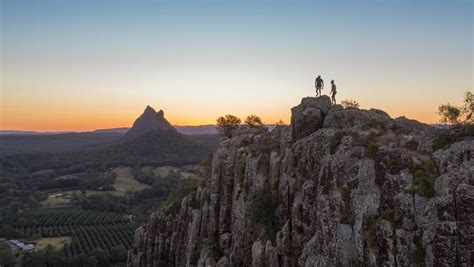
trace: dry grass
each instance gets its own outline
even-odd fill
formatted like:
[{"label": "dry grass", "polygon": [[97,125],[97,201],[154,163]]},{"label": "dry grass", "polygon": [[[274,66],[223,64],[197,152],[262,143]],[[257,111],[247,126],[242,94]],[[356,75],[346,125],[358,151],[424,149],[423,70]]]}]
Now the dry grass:
[{"label": "dry grass", "polygon": [[[132,168],[126,167],[120,167],[113,170],[117,175],[117,177],[113,185],[116,190],[114,191],[107,191],[85,190],[85,196],[100,194],[106,194],[104,193],[120,196],[129,191],[137,191],[145,189],[150,187],[149,185],[143,184],[136,180],[134,177]],[[50,207],[62,205],[66,205],[70,204],[74,194],[79,196],[83,196],[82,190],[70,190],[68,191],[56,192],[49,195],[47,199],[42,202],[42,205],[46,207]],[[63,194],[59,196],[53,196],[57,194]]]},{"label": "dry grass", "polygon": [[49,197],[45,200],[41,202],[45,207],[50,207],[60,205],[66,205],[70,203],[70,199],[67,199],[62,196],[55,197],[51,197],[47,196]]},{"label": "dry grass", "polygon": [[178,170],[178,168],[170,166],[161,166],[163,167],[158,167],[153,170],[153,175],[156,176],[160,177],[164,177],[168,175],[174,170]]},{"label": "dry grass", "polygon": [[117,177],[113,186],[114,186],[117,192],[121,192],[134,191],[142,190],[150,187],[149,185],[143,184],[136,180],[133,175],[132,168],[126,167],[120,167],[113,170],[117,175]]},{"label": "dry grass", "polygon": [[[69,191],[56,192],[52,194],[50,194],[47,199],[41,202],[44,207],[51,207],[71,204],[73,197],[74,193],[75,195],[84,197],[83,193],[79,190],[67,190]],[[89,196],[91,195],[108,193],[109,194],[120,196],[124,194],[124,192],[114,191],[104,191],[86,190],[85,192],[85,196]],[[59,196],[49,197],[58,194],[60,193],[63,195]]]},{"label": "dry grass", "polygon": [[68,243],[70,244],[72,240],[73,239],[69,236],[65,236],[63,237],[56,237],[46,238],[42,238],[35,240],[36,245],[35,246],[35,250],[40,250],[46,248],[48,244],[49,245],[53,246],[55,249],[59,249],[63,248],[64,244]]},{"label": "dry grass", "polygon": [[185,171],[185,170],[170,166],[164,166],[162,167],[158,167],[153,170],[152,173],[155,177],[165,177],[173,172],[179,175],[183,178],[186,179],[191,178],[195,178],[195,179],[199,178],[197,175],[191,172]]}]

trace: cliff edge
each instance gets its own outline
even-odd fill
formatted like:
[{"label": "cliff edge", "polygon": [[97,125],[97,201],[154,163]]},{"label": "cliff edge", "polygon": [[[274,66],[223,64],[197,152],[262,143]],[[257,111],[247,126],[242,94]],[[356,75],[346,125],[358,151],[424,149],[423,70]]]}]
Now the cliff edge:
[{"label": "cliff edge", "polygon": [[373,109],[363,110],[332,105],[327,96],[317,98],[304,98],[299,106],[292,108],[291,126],[278,126],[270,132],[260,128],[241,128],[235,131],[232,138],[222,139],[213,157],[210,177],[204,178],[193,192],[182,199],[177,209],[165,209],[152,215],[148,223],[137,229],[133,250],[129,251],[128,266],[417,266],[474,266],[474,160],[471,155],[474,149],[474,138],[469,136],[435,151],[436,142],[443,130],[405,118],[392,119],[385,112]]}]

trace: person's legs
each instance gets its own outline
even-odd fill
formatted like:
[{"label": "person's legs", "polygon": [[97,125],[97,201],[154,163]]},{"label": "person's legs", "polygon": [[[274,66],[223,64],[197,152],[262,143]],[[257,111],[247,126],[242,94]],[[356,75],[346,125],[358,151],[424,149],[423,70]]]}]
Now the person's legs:
[{"label": "person's legs", "polygon": [[332,100],[333,104],[336,104],[336,100],[335,95],[337,94],[333,94],[332,96]]}]

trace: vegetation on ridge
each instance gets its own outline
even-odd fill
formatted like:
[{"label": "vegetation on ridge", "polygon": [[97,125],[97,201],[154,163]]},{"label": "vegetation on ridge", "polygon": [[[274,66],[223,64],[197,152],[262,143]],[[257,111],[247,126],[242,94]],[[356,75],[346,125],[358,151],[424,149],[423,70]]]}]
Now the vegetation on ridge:
[{"label": "vegetation on ridge", "polygon": [[224,135],[225,136],[229,138],[232,137],[232,131],[238,128],[241,122],[241,120],[237,117],[233,115],[229,114],[228,114],[223,117],[219,117],[216,122],[217,125],[221,130]]},{"label": "vegetation on ridge", "polygon": [[350,99],[346,99],[346,100],[341,101],[341,105],[345,108],[359,108],[360,106],[358,102],[354,100]]},{"label": "vegetation on ridge", "polygon": [[472,124],[474,123],[474,119],[473,115],[474,111],[474,95],[469,91],[465,92],[463,104],[462,106],[458,106],[449,104],[449,103],[441,105],[438,109],[438,113],[441,117],[441,123],[448,123],[453,125]]},{"label": "vegetation on ridge", "polygon": [[259,117],[255,115],[249,115],[245,120],[245,122],[248,126],[253,127],[263,127],[264,125],[260,117]]}]

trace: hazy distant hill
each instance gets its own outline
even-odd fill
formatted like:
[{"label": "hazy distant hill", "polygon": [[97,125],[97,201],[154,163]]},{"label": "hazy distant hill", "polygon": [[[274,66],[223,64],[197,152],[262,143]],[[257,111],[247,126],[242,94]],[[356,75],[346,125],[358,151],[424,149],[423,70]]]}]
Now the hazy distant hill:
[{"label": "hazy distant hill", "polygon": [[44,135],[6,135],[0,136],[0,153],[4,155],[0,159],[0,166],[4,166],[7,170],[24,169],[28,172],[49,169],[60,169],[65,173],[86,171],[90,169],[104,169],[115,166],[126,165],[130,166],[143,165],[178,165],[198,163],[209,156],[217,145],[219,135],[186,135],[178,132],[164,117],[163,111],[156,112],[153,108],[147,107],[143,113],[135,122],[132,128],[125,133],[126,128],[100,130],[93,132]]},{"label": "hazy distant hill", "polygon": [[131,129],[127,127],[122,127],[120,128],[103,129],[99,129],[92,132],[97,133],[117,133],[124,134]]},{"label": "hazy distant hill", "polygon": [[[63,131],[59,132],[42,132],[32,131],[10,130],[0,130],[0,137],[6,135],[58,135],[70,133],[82,134],[83,133],[117,133],[124,134],[131,129],[128,127],[119,127],[121,128],[99,129],[88,132],[67,132]],[[178,132],[189,135],[215,134],[219,133],[218,132],[217,126],[209,124],[210,125],[186,126],[182,126],[174,125],[174,126]]]},{"label": "hazy distant hill", "polygon": [[93,147],[103,145],[109,145],[118,141],[123,135],[123,133],[105,132],[88,132],[86,133],[49,134],[34,134],[0,135],[0,153],[11,153],[25,151],[49,151],[66,150],[84,147]]},{"label": "hazy distant hill", "polygon": [[[187,126],[183,126],[173,125],[176,130],[180,133],[188,135],[209,135],[218,134],[218,129],[216,125],[209,124],[209,125]],[[107,133],[121,133],[125,134],[130,128],[124,127],[120,128],[104,129],[99,130],[95,130],[94,132]]]},{"label": "hazy distant hill", "polygon": [[[122,127],[123,128],[101,129],[89,132],[50,132],[18,131],[12,130],[4,131],[0,131],[0,153],[11,153],[25,151],[53,151],[92,147],[114,144],[116,142],[121,139],[130,128]],[[217,133],[216,126],[210,125],[202,126],[174,126],[178,132],[187,135],[191,135],[189,138],[205,142],[203,143],[213,142],[217,142]]]},{"label": "hazy distant hill", "polygon": [[206,134],[204,135],[214,134],[218,134],[218,129],[216,125],[202,125],[198,126],[175,126],[176,129],[181,133],[189,135],[201,135]]},{"label": "hazy distant hill", "polygon": [[14,130],[0,130],[0,136],[5,135],[55,135],[69,133],[73,133],[71,132],[66,131],[52,132],[44,132],[32,131]]},{"label": "hazy distant hill", "polygon": [[217,143],[217,133],[216,126],[212,125],[196,126],[173,126],[165,119],[163,111],[156,112],[152,107],[148,106],[140,117],[136,120],[131,128],[126,127],[106,129],[100,129],[89,132],[44,132],[26,131],[8,130],[0,131],[0,154],[10,153],[44,151],[64,151],[82,149],[113,145],[125,141],[129,141],[137,137],[142,136],[152,131],[169,131],[176,134],[183,134],[187,135],[186,140],[192,140],[200,144],[207,146],[215,146]]}]

